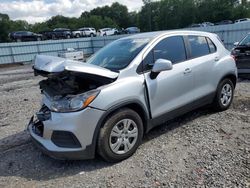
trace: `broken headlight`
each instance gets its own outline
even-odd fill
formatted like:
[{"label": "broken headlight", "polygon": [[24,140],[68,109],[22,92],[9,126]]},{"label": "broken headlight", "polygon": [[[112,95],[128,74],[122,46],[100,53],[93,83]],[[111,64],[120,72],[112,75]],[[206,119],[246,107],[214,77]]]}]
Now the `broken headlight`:
[{"label": "broken headlight", "polygon": [[79,95],[69,96],[67,96],[59,100],[53,102],[51,106],[51,110],[55,112],[72,112],[81,110],[88,106],[92,101],[96,98],[100,91],[98,90],[93,90]]}]

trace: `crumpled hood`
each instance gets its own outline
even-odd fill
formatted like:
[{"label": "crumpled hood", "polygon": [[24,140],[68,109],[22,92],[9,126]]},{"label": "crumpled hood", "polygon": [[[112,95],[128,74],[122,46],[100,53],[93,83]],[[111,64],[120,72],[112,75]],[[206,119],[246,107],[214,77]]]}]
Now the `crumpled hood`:
[{"label": "crumpled hood", "polygon": [[34,68],[34,69],[50,73],[57,73],[65,71],[75,72],[88,74],[114,79],[118,77],[119,73],[111,71],[111,70],[94,65],[77,61],[75,61],[63,58],[53,56],[41,55],[37,55],[35,59]]}]

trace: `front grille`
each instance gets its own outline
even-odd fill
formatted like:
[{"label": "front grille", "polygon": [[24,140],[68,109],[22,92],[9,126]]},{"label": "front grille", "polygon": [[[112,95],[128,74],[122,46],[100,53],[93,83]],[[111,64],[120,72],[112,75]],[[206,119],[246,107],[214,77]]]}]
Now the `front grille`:
[{"label": "front grille", "polygon": [[65,131],[53,131],[51,139],[54,144],[59,147],[68,148],[80,148],[81,146],[80,142],[78,140],[75,135],[71,132]]}]

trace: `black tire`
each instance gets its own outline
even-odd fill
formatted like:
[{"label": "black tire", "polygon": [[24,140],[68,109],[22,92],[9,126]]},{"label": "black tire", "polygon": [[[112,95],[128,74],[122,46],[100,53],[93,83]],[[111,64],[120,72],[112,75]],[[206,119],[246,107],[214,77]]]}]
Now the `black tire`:
[{"label": "black tire", "polygon": [[66,39],[70,39],[72,37],[70,35],[66,35]]},{"label": "black tire", "polygon": [[22,39],[18,38],[17,40],[16,38],[16,42],[22,42]]},{"label": "black tire", "polygon": [[[219,84],[217,88],[217,90],[215,98],[213,103],[213,107],[215,111],[222,111],[227,110],[230,106],[233,100],[234,94],[234,85],[232,81],[230,79],[226,78],[227,79],[222,80]],[[232,94],[230,100],[231,101],[225,104],[222,103],[221,99],[223,94],[222,93],[223,88],[227,86],[225,85],[229,85],[231,88]]]},{"label": "black tire", "polygon": [[90,37],[94,37],[94,34],[92,33],[91,32]]},{"label": "black tire", "polygon": [[76,36],[76,38],[80,38],[80,34],[77,33]]},{"label": "black tire", "polygon": [[[142,140],[143,136],[143,123],[141,117],[134,111],[128,108],[123,108],[110,115],[104,123],[103,127],[100,129],[99,136],[97,143],[97,151],[98,153],[105,161],[110,162],[118,162],[123,160],[131,156],[136,151],[140,144]],[[138,135],[136,140],[135,141],[133,146],[126,153],[120,154],[113,152],[110,146],[110,141],[111,137],[110,137],[112,129],[116,126],[117,126],[117,122],[127,119],[133,120],[137,127]],[[124,148],[124,143],[123,146]]]},{"label": "black tire", "polygon": [[56,39],[56,35],[52,34],[51,38],[53,39],[51,40],[55,40]]},{"label": "black tire", "polygon": [[37,37],[37,41],[41,41],[43,39],[41,37]]}]

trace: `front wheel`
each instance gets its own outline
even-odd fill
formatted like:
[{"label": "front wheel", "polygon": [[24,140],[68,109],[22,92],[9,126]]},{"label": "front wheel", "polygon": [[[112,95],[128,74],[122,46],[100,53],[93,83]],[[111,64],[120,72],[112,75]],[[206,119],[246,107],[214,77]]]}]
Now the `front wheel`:
[{"label": "front wheel", "polygon": [[99,134],[98,145],[98,151],[99,155],[101,155],[103,159],[109,162],[118,162],[123,160],[131,156],[136,150],[140,144],[142,140],[143,134],[143,124],[141,119],[139,115],[134,111],[127,108],[125,108],[118,111],[109,117],[106,121],[101,129]]},{"label": "front wheel", "polygon": [[224,79],[219,83],[216,94],[214,101],[213,106],[216,111],[222,111],[227,110],[230,106],[233,100],[234,92],[234,86],[231,80],[229,79]]}]

